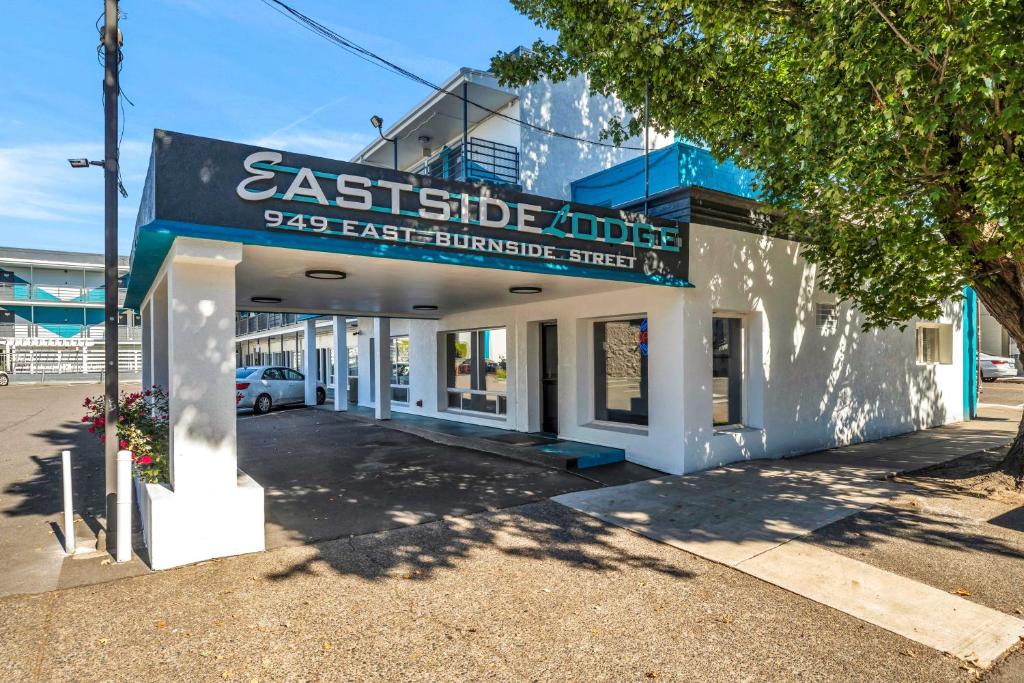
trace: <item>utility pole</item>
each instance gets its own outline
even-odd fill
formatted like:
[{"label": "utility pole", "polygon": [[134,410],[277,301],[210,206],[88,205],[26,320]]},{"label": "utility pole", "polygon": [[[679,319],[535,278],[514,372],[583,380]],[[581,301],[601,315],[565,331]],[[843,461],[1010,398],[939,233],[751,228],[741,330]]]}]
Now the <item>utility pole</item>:
[{"label": "utility pole", "polygon": [[105,203],[104,252],[105,277],[104,320],[105,436],[106,541],[108,548],[115,543],[117,453],[119,444],[118,425],[118,266],[118,238],[117,234],[119,175],[118,124],[119,76],[121,38],[118,26],[118,0],[105,0],[104,26],[101,36],[104,52],[104,78],[103,85],[105,149],[104,158],[104,199]]}]

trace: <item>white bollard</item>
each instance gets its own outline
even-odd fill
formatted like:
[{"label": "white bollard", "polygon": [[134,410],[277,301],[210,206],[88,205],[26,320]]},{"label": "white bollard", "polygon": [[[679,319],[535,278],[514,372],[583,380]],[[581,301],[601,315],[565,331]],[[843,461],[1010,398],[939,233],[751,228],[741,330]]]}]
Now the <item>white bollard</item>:
[{"label": "white bollard", "polygon": [[130,451],[120,450],[117,455],[116,480],[116,561],[120,563],[130,561],[132,555],[131,544],[132,518],[132,476],[131,472],[132,462],[132,455]]},{"label": "white bollard", "polygon": [[70,554],[74,554],[76,550],[76,538],[73,515],[72,489],[71,466],[70,451],[66,450],[62,452],[63,501],[64,513],[64,526],[65,548],[66,553]]}]

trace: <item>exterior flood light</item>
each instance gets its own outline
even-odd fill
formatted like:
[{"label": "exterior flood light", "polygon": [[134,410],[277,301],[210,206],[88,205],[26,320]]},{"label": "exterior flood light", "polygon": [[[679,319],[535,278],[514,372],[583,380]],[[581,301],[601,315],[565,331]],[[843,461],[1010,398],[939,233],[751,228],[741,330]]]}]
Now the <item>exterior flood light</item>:
[{"label": "exterior flood light", "polygon": [[373,115],[370,119],[371,125],[379,131],[383,125],[383,119],[377,115]]},{"label": "exterior flood light", "polygon": [[282,302],[282,299],[278,297],[264,296],[255,296],[250,299],[253,303],[275,304]]},{"label": "exterior flood light", "polygon": [[438,306],[434,305],[412,305],[413,310],[422,311],[434,311],[438,310]]},{"label": "exterior flood light", "polygon": [[343,271],[323,269],[314,269],[305,271],[305,276],[308,278],[322,280],[342,280],[347,278],[347,274]]},{"label": "exterior flood light", "polygon": [[72,168],[86,168],[90,166],[103,166],[105,161],[92,161],[82,158],[67,159]]},{"label": "exterior flood light", "polygon": [[509,288],[509,292],[513,294],[536,294],[542,292],[542,288],[535,286],[515,286]]}]

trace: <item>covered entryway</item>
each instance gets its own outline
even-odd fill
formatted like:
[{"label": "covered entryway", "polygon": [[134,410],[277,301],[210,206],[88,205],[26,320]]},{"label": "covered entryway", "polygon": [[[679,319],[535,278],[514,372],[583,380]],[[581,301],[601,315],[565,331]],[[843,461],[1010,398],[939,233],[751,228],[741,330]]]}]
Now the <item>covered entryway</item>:
[{"label": "covered entryway", "polygon": [[[127,305],[142,311],[144,383],[166,387],[169,395],[170,482],[138,485],[146,542],[155,569],[264,548],[264,495],[295,499],[303,516],[310,513],[302,498],[316,492],[353,501],[371,519],[409,520],[501,504],[494,496],[518,497],[564,487],[564,476],[527,474],[515,465],[427,458],[412,465],[387,460],[389,454],[430,453],[430,447],[324,414],[311,423],[288,411],[266,419],[266,425],[281,423],[289,437],[268,433],[252,442],[267,452],[239,470],[238,429],[235,420],[235,312],[244,311],[330,315],[335,329],[331,358],[349,358],[349,344],[357,345],[359,374],[357,403],[385,422],[395,411],[518,432],[540,432],[540,323],[572,314],[607,315],[609,301],[629,315],[657,309],[666,334],[683,323],[676,287],[686,287],[685,224],[652,225],[642,217],[530,195],[487,185],[456,182],[173,133],[158,131],[136,232]],[[315,346],[316,321],[308,318],[302,352],[306,405],[315,405],[323,353]],[[567,377],[548,409],[557,411],[556,429],[581,426],[580,408],[564,392],[576,382]],[[572,323],[547,340],[558,345],[561,365],[589,340],[589,328]],[[290,512],[282,512],[281,532],[299,538],[333,537],[345,524],[303,529]],[[405,509],[379,490],[353,495],[350,482],[362,480],[390,489],[395,495],[438,489]],[[615,448],[645,428],[610,429],[587,427],[601,445]],[[348,411],[347,364],[334,362],[334,411]],[[360,512],[343,517],[357,531]],[[346,333],[349,319],[357,320],[355,337]]]}]

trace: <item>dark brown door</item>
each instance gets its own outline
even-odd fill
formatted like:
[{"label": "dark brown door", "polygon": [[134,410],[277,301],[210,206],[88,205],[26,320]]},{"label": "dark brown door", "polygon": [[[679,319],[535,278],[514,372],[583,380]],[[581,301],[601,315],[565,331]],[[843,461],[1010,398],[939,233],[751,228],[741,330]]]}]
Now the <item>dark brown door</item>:
[{"label": "dark brown door", "polygon": [[541,426],[543,432],[558,434],[558,354],[557,325],[553,323],[543,323],[541,327]]}]

